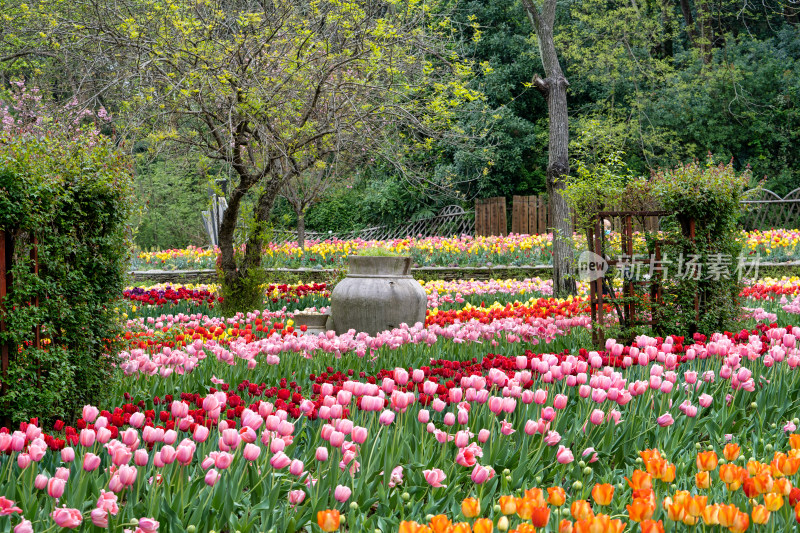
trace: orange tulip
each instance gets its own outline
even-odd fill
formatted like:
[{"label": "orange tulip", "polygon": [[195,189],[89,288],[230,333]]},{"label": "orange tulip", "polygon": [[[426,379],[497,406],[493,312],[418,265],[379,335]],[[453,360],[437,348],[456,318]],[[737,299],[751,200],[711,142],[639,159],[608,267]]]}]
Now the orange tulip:
[{"label": "orange tulip", "polygon": [[646,489],[652,489],[652,476],[644,471],[639,470],[635,470],[632,475],[631,479],[625,478],[631,488],[635,490]]},{"label": "orange tulip", "polygon": [[517,498],[515,503],[516,505],[516,512],[521,519],[526,520],[530,520],[534,508],[537,507],[533,501],[529,499],[525,498]]},{"label": "orange tulip", "polygon": [[711,485],[710,473],[706,471],[707,472],[699,472],[695,475],[696,485],[699,489],[709,489]]},{"label": "orange tulip", "polygon": [[690,515],[687,513],[688,514],[684,514],[684,517],[682,521],[685,525],[693,526],[697,524],[698,520],[698,518]]},{"label": "orange tulip", "polygon": [[686,514],[686,510],[684,506],[679,503],[672,503],[674,502],[666,503],[666,499],[665,502],[664,507],[666,510],[668,519],[677,522],[683,521]]},{"label": "orange tulip", "polygon": [[317,514],[317,518],[318,524],[322,531],[329,532],[335,531],[339,528],[340,522],[340,511],[333,509],[335,510],[329,510],[319,511]]},{"label": "orange tulip", "polygon": [[737,515],[740,511],[738,509],[735,505],[729,505],[721,504],[719,507],[719,524],[724,527],[730,527],[732,526]]},{"label": "orange tulip", "polygon": [[655,509],[647,499],[636,498],[631,502],[633,503],[626,506],[629,515],[629,519],[636,522],[640,522],[646,519],[651,519]]},{"label": "orange tulip", "polygon": [[746,465],[747,471],[750,476],[754,476],[761,472],[766,465],[762,465],[760,462],[753,460],[748,461]]},{"label": "orange tulip", "polygon": [[639,452],[639,454],[645,464],[655,459],[663,459],[658,449],[647,449]]},{"label": "orange tulip", "polygon": [[766,493],[764,496],[765,505],[767,509],[771,512],[778,511],[783,506],[784,502],[783,498],[780,494],[770,493]]},{"label": "orange tulip", "polygon": [[774,481],[773,486],[773,491],[778,494],[782,494],[783,496],[787,496],[790,494],[793,487],[791,481],[786,478],[781,478]]},{"label": "orange tulip", "polygon": [[508,533],[536,533],[536,528],[530,524],[524,523],[519,525],[514,529]]},{"label": "orange tulip", "polygon": [[737,512],[734,518],[733,523],[729,526],[732,533],[742,533],[748,529],[749,525],[750,519],[748,514],[743,512]]},{"label": "orange tulip", "polygon": [[532,500],[537,507],[545,506],[546,504],[543,494],[543,490],[539,488],[533,488],[525,491],[525,498]]},{"label": "orange tulip", "polygon": [[532,510],[531,521],[533,525],[537,528],[544,528],[548,524],[550,516],[550,509],[546,506],[541,507],[534,507]]},{"label": "orange tulip", "polygon": [[707,505],[708,497],[706,496],[696,495],[688,500],[686,507],[686,510],[688,514],[694,517],[698,517],[702,515],[703,511]]},{"label": "orange tulip", "polygon": [[572,503],[570,508],[571,514],[575,520],[583,520],[593,515],[593,512],[590,505],[588,501],[584,500],[577,500]]},{"label": "orange tulip", "polygon": [[399,526],[398,533],[431,533],[431,528],[427,526],[417,523],[413,521],[402,521]]},{"label": "orange tulip", "polygon": [[740,445],[733,443],[729,443],[725,445],[723,451],[723,455],[727,461],[733,461],[737,459],[740,453]]},{"label": "orange tulip", "polygon": [[699,452],[697,456],[696,462],[698,470],[703,471],[712,471],[716,469],[718,464],[718,458],[717,454],[713,451],[706,451],[702,452]]},{"label": "orange tulip", "polygon": [[756,490],[762,494],[769,492],[771,492],[773,485],[774,480],[770,473],[766,471],[762,471],[762,472],[753,477],[754,482]]},{"label": "orange tulip", "polygon": [[755,498],[761,493],[757,489],[755,483],[755,479],[747,477],[743,482],[742,489],[745,494],[748,498]]},{"label": "orange tulip", "polygon": [[720,508],[719,504],[715,504],[706,506],[702,514],[703,522],[707,525],[719,525],[719,514]]},{"label": "orange tulip", "polygon": [[562,519],[559,523],[558,533],[573,533],[573,524],[567,519]]},{"label": "orange tulip", "polygon": [[661,479],[666,471],[668,463],[666,460],[660,457],[654,457],[644,463],[647,471],[654,479]]},{"label": "orange tulip", "polygon": [[499,497],[499,505],[501,509],[502,514],[507,515],[516,513],[516,499],[512,496],[506,496],[508,495]]},{"label": "orange tulip", "polygon": [[800,502],[798,502],[795,507],[794,510],[795,514],[795,518],[798,523],[800,523]]},{"label": "orange tulip", "polygon": [[467,518],[472,518],[477,517],[480,513],[480,502],[475,498],[465,498],[462,502],[461,506],[462,514]]},{"label": "orange tulip", "polygon": [[753,523],[762,525],[768,523],[770,515],[770,511],[763,505],[757,505],[752,508],[751,514]]},{"label": "orange tulip", "polygon": [[442,514],[433,517],[430,521],[430,526],[433,532],[434,533],[449,533],[452,528],[452,522],[448,519],[446,515]]},{"label": "orange tulip", "polygon": [[733,491],[738,490],[747,474],[747,471],[741,467],[731,464],[720,465],[720,478],[726,485],[729,491]]},{"label": "orange tulip", "polygon": [[654,491],[651,489],[641,489],[639,490],[633,490],[632,493],[631,499],[642,499],[648,502],[650,506],[655,508],[656,504]]},{"label": "orange tulip", "polygon": [[461,522],[454,525],[451,533],[472,533],[472,529],[469,523],[465,522]]},{"label": "orange tulip", "polygon": [[666,467],[660,478],[662,482],[667,483],[671,483],[675,480],[676,474],[676,465],[669,463]]},{"label": "orange tulip", "polygon": [[796,450],[800,449],[800,434],[792,434],[790,435],[789,436],[789,442],[792,449]]},{"label": "orange tulip", "polygon": [[657,522],[650,520],[643,520],[640,524],[642,533],[665,533],[665,532],[661,519]]},{"label": "orange tulip", "polygon": [[673,502],[682,506],[686,507],[691,498],[691,494],[687,491],[683,490],[684,491],[677,491],[673,499]]},{"label": "orange tulip", "polygon": [[609,505],[611,503],[614,493],[614,486],[610,484],[595,484],[592,489],[591,494],[593,499],[598,505],[605,506]]},{"label": "orange tulip", "polygon": [[561,487],[551,487],[547,489],[548,493],[548,498],[547,503],[556,507],[560,507],[565,504],[566,499],[566,495],[565,490]]},{"label": "orange tulip", "polygon": [[473,525],[473,533],[492,533],[493,529],[493,523],[491,519],[486,518],[482,518],[475,521]]}]

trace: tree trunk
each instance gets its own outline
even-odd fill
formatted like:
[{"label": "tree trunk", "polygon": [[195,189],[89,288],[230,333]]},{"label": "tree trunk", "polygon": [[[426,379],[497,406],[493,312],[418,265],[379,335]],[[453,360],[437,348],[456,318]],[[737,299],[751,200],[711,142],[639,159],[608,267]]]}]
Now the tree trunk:
[{"label": "tree trunk", "polygon": [[261,266],[263,251],[265,232],[268,226],[268,220],[273,206],[284,180],[282,175],[275,175],[266,182],[266,183],[263,191],[257,203],[255,215],[255,223],[246,243],[245,257],[243,263],[245,271],[250,268],[257,268]]},{"label": "tree trunk", "polygon": [[305,251],[305,220],[304,218],[305,214],[303,209],[296,210],[297,220],[297,239],[298,245],[301,249],[301,250]]},{"label": "tree trunk", "polygon": [[576,286],[572,271],[574,257],[572,237],[573,231],[569,209],[562,194],[569,171],[568,147],[569,137],[568,127],[567,88],[569,84],[561,69],[554,43],[554,29],[556,0],[545,0],[540,11],[531,0],[522,0],[530,21],[536,33],[543,66],[546,76],[545,80],[534,76],[534,84],[546,98],[548,105],[549,133],[547,180],[547,191],[551,208],[550,229],[553,233],[553,290],[555,295],[564,296],[576,293]]},{"label": "tree trunk", "polygon": [[218,241],[220,249],[219,266],[223,277],[226,283],[231,284],[235,283],[239,275],[238,267],[235,256],[234,245],[234,235],[239,213],[242,198],[251,187],[249,178],[242,176],[239,185],[233,189],[228,199],[228,206],[223,215],[218,234]]},{"label": "tree trunk", "polygon": [[686,30],[689,47],[693,46],[696,39],[696,30],[689,0],[679,0],[680,7],[683,15],[686,26]]}]

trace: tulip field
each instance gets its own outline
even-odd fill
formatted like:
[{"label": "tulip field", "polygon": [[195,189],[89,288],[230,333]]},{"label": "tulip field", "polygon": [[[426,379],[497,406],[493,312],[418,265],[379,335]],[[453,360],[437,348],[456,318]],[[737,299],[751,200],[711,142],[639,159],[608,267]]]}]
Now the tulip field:
[{"label": "tulip field", "polygon": [[79,420],[40,424],[36,419],[0,433],[0,531],[229,532],[536,532],[789,531],[800,521],[800,278],[750,280],[742,292],[742,329],[692,337],[640,335],[627,344],[610,338],[602,349],[592,349],[586,287],[571,299],[554,299],[550,280],[433,281],[422,284],[428,294],[427,320],[373,336],[357,333],[308,335],[292,318],[295,311],[309,308],[325,311],[331,291],[323,284],[265,286],[265,310],[222,317],[214,285],[129,287],[117,309],[126,331],[106,404],[85,407]]},{"label": "tulip field", "polygon": [[[316,268],[339,268],[346,264],[345,257],[366,248],[381,247],[412,256],[413,263],[422,266],[482,266],[501,265],[512,266],[549,264],[551,260],[552,234],[522,235],[511,234],[505,237],[436,237],[395,239],[386,241],[346,240],[332,239],[323,241],[307,240],[305,249],[301,249],[296,243],[271,244],[264,252],[273,266],[291,268],[305,267]],[[741,232],[741,240],[746,254],[759,254],[763,261],[784,261],[800,259],[800,230],[774,229],[765,231]],[[213,269],[219,250],[188,247],[189,248],[137,253],[132,262],[132,270],[167,269]],[[644,252],[645,241],[643,235],[634,233],[634,242],[636,253]],[[573,240],[578,251],[586,249],[586,235],[575,234]],[[620,249],[620,234],[612,233],[609,240],[612,252]]]}]

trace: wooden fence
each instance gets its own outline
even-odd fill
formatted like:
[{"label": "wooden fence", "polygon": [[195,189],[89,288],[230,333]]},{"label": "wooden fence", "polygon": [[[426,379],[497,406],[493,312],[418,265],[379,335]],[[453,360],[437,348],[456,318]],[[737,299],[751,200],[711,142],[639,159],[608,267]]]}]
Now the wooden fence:
[{"label": "wooden fence", "polygon": [[475,232],[476,236],[504,236],[508,234],[506,205],[506,201],[505,197],[496,197],[485,199],[478,199],[475,203]]}]

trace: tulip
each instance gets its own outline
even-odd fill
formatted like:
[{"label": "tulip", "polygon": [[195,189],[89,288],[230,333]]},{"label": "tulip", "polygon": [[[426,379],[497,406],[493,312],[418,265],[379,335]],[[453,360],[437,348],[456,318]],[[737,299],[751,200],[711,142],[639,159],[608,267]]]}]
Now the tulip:
[{"label": "tulip", "polygon": [[99,467],[101,462],[101,458],[93,453],[88,452],[84,455],[82,467],[85,472],[91,472],[95,470]]},{"label": "tulip", "polygon": [[548,495],[547,503],[556,507],[560,507],[565,504],[566,499],[566,495],[565,490],[561,487],[551,487],[547,489]]},{"label": "tulip", "polygon": [[598,484],[600,483],[594,485],[592,489],[591,494],[593,499],[597,504],[602,506],[606,506],[610,504],[612,500],[614,492],[614,486],[610,484]]},{"label": "tulip", "polygon": [[698,470],[703,471],[712,471],[716,469],[718,464],[718,459],[717,454],[713,451],[704,451],[698,453],[696,460]]},{"label": "tulip", "polygon": [[50,515],[58,526],[63,528],[74,529],[80,526],[82,519],[82,515],[80,511],[76,509],[67,508],[65,507],[55,509]]},{"label": "tulip", "polygon": [[493,529],[493,523],[491,519],[486,518],[482,518],[475,521],[473,525],[473,533],[492,533]]},{"label": "tulip", "polygon": [[558,451],[556,455],[557,461],[562,464],[568,464],[574,461],[574,457],[570,449],[563,446],[560,446]]},{"label": "tulip", "polygon": [[141,518],[138,522],[138,526],[140,530],[144,533],[156,533],[159,526],[159,522],[151,518]]},{"label": "tulip", "polygon": [[90,424],[94,422],[97,418],[99,414],[99,408],[89,405],[84,405],[82,413],[82,417],[84,421]]},{"label": "tulip", "polygon": [[670,413],[665,413],[657,418],[657,421],[658,425],[662,427],[666,427],[670,426],[674,423],[674,419]]},{"label": "tulip", "polygon": [[61,450],[61,458],[62,462],[67,463],[73,462],[75,459],[75,450],[71,447],[66,447]]},{"label": "tulip", "polygon": [[466,518],[472,518],[477,517],[480,513],[480,503],[478,499],[472,498],[467,498],[462,501],[461,507],[462,513]]},{"label": "tulip", "polygon": [[87,447],[91,447],[94,443],[96,439],[96,434],[94,430],[90,429],[82,429],[79,435],[79,441],[82,446]]},{"label": "tulip", "polygon": [[423,473],[425,480],[434,488],[446,487],[447,486],[440,483],[447,477],[442,470],[437,468],[437,469],[428,470],[424,470]]},{"label": "tulip", "polygon": [[321,447],[317,447],[315,455],[316,460],[322,462],[327,461],[328,457],[328,449],[323,446],[319,446]]},{"label": "tulip", "polygon": [[334,491],[334,495],[335,499],[341,503],[343,503],[349,499],[352,492],[350,488],[342,485],[337,485]]},{"label": "tulip", "polygon": [[515,514],[517,510],[516,505],[516,499],[512,496],[501,496],[498,501],[502,514],[507,515]]},{"label": "tulip", "polygon": [[205,483],[209,486],[214,486],[219,479],[220,475],[218,471],[212,468],[206,472],[204,479]]},{"label": "tulip", "polygon": [[301,490],[293,490],[288,492],[288,499],[291,506],[297,505],[303,502],[306,496],[305,491]]},{"label": "tulip", "polygon": [[494,470],[490,467],[485,467],[476,463],[470,476],[472,480],[475,484],[481,484],[490,479],[494,477]]},{"label": "tulip", "polygon": [[249,461],[253,461],[257,460],[260,455],[261,451],[260,447],[254,444],[249,443],[244,446],[243,457]]},{"label": "tulip", "polygon": [[270,463],[273,468],[280,470],[287,467],[291,463],[291,459],[283,452],[279,452],[270,457]]},{"label": "tulip", "polygon": [[23,519],[18,525],[14,527],[13,533],[34,533],[33,529],[32,524],[29,520]]},{"label": "tulip", "polygon": [[100,508],[96,508],[91,511],[90,515],[92,523],[97,527],[104,529],[108,528],[109,521],[108,518],[108,512],[105,510]]},{"label": "tulip", "polygon": [[584,500],[577,500],[573,501],[570,507],[570,512],[572,516],[575,520],[584,520],[588,518],[593,515],[593,512],[590,505],[588,501]]},{"label": "tulip", "polygon": [[290,464],[289,471],[292,475],[299,476],[304,472],[304,463],[298,459],[294,459]]},{"label": "tulip", "polygon": [[387,426],[392,424],[394,420],[395,416],[394,412],[388,410],[384,410],[379,417],[379,423],[382,425]]},{"label": "tulip", "polygon": [[30,455],[26,453],[20,453],[17,457],[17,464],[21,470],[25,470],[29,465],[31,461]]},{"label": "tulip", "polygon": [[327,532],[331,532],[335,531],[339,528],[340,520],[340,514],[338,510],[326,510],[317,512],[317,522],[322,531]]}]

